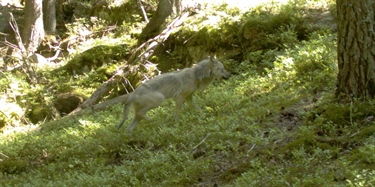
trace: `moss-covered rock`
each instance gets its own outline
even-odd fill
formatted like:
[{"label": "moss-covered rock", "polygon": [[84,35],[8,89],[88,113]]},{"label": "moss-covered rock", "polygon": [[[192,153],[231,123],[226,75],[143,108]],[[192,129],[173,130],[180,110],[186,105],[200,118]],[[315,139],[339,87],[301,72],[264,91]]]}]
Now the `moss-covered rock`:
[{"label": "moss-covered rock", "polygon": [[51,110],[47,106],[39,105],[38,106],[34,106],[28,114],[28,117],[32,123],[37,123],[46,119],[50,119],[52,114]]}]

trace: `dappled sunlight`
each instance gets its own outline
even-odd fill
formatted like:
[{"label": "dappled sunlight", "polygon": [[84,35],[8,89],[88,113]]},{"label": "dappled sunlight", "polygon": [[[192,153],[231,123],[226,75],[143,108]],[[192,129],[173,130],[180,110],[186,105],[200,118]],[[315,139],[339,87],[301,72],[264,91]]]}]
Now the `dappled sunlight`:
[{"label": "dappled sunlight", "polygon": [[[45,82],[36,88],[27,84],[27,77],[7,72],[1,74],[6,78],[0,80],[0,91],[9,97],[0,99],[0,120],[5,124],[0,135],[0,180],[2,186],[239,186],[364,186],[374,183],[374,166],[375,101],[367,102],[337,103],[334,98],[337,70],[336,31],[331,29],[332,22],[324,22],[325,26],[313,26],[317,14],[328,11],[334,0],[294,0],[289,2],[285,0],[182,0],[196,9],[184,24],[166,38],[146,64],[126,62],[128,58],[136,48],[134,44],[144,23],[138,14],[141,9],[120,14],[136,18],[117,23],[118,30],[101,32],[109,20],[86,17],[73,23],[67,28],[69,36],[73,36],[76,31],[86,38],[81,42],[74,41],[76,52],[83,55],[69,55],[63,58],[77,60],[61,73],[45,71],[39,72]],[[200,110],[186,102],[181,109],[179,122],[174,119],[175,101],[170,99],[147,112],[148,120],[141,120],[131,136],[126,129],[134,118],[133,108],[121,129],[116,129],[122,118],[124,106],[116,100],[105,108],[98,109],[94,104],[84,108],[82,113],[55,118],[42,118],[34,125],[19,125],[11,120],[16,117],[21,123],[24,117],[30,117],[34,106],[41,107],[47,112],[57,108],[52,101],[61,97],[61,93],[83,95],[80,103],[101,84],[108,81],[119,66],[127,66],[117,78],[123,82],[113,86],[105,97],[100,98],[100,105],[134,88],[125,84],[138,85],[151,71],[157,74],[160,68],[164,72],[189,66],[208,52],[216,54],[232,76],[225,80],[216,80],[203,91],[194,92],[194,99]],[[138,1],[118,0],[110,0],[111,11],[139,8]],[[141,1],[148,11],[156,8],[157,1]],[[90,70],[78,75],[83,64],[92,66]],[[196,74],[189,74],[188,79],[198,79]],[[118,20],[114,15],[106,14],[110,19]],[[77,0],[72,0],[67,2],[83,3]],[[130,3],[120,8],[124,1]],[[93,2],[85,1],[87,6]],[[78,52],[89,49],[84,53]]]},{"label": "dappled sunlight", "polygon": [[285,4],[290,0],[183,0],[181,4],[185,7],[194,7],[198,5],[199,4],[203,4],[209,6],[209,7],[216,6],[224,4],[228,4],[228,8],[237,8],[243,13],[247,11],[251,8],[264,4],[269,3],[281,4]]}]

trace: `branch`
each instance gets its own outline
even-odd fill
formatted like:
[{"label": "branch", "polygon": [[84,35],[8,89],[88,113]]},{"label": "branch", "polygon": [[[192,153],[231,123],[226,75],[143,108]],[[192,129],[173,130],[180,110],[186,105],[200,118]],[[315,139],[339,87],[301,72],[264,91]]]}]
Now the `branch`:
[{"label": "branch", "polygon": [[[189,15],[189,13],[187,12],[173,20],[162,33],[140,45],[132,54],[128,59],[127,64],[133,64],[136,60],[141,59],[141,62],[147,61],[147,60],[153,53],[154,48],[159,45],[167,39],[172,31],[177,27],[180,26]],[[125,77],[131,73],[128,71],[124,73],[125,69],[129,66],[124,66],[117,71],[112,77],[105,82],[84,102],[80,106],[67,115],[73,115],[78,112],[95,104],[102,98],[104,94],[108,93],[114,84],[118,81],[117,77]],[[137,56],[138,53],[145,48],[144,52]]]},{"label": "branch", "polygon": [[[27,50],[23,44],[21,35],[20,34],[17,23],[12,13],[9,13],[10,17],[10,19],[9,23],[11,27],[15,34],[15,38],[18,46],[17,49],[19,49],[21,52],[22,60],[27,72],[27,74],[29,78],[31,83],[38,83],[38,78],[36,74],[35,70],[32,66],[28,59],[29,55],[29,51]],[[12,45],[8,44],[8,46],[12,46],[15,48],[16,48],[14,44]],[[6,41],[6,45],[8,43],[10,43]],[[33,37],[33,33],[32,36],[30,37]]]},{"label": "branch", "polygon": [[148,18],[145,10],[141,2],[141,0],[138,0],[138,3],[141,9],[146,22],[149,23],[149,19]]},{"label": "branch", "polygon": [[196,145],[190,152],[191,153],[195,152],[198,147],[202,144],[203,144],[206,139],[212,134],[208,133],[205,137],[206,138],[202,138],[204,139]]},{"label": "branch", "polygon": [[[151,52],[155,47],[159,45],[163,42],[167,40],[171,33],[185,21],[189,15],[189,12],[185,12],[185,13],[175,19],[158,35],[151,39],[150,39],[139,46],[132,54],[129,58],[128,63],[132,63],[134,61],[139,59],[140,57],[142,60],[147,60],[147,58],[145,59],[143,59],[141,57],[147,54],[146,56],[148,57],[152,55],[153,52]],[[142,53],[136,57],[136,55],[143,49],[147,47],[145,46],[148,46],[146,50]]]},{"label": "branch", "polygon": [[10,158],[9,157],[1,152],[0,151],[0,155],[1,155],[6,158]]},{"label": "branch", "polygon": [[77,108],[68,114],[69,115],[75,114],[83,109],[88,108],[91,106],[94,107],[93,105],[101,98],[102,98],[102,95],[109,92],[112,87],[116,82],[118,76],[125,76],[129,74],[129,72],[126,72],[125,75],[124,75],[123,70],[127,67],[124,67],[116,72],[113,76],[102,84],[94,93]]},{"label": "branch", "polygon": [[101,111],[107,109],[107,108],[119,103],[123,103],[127,100],[128,96],[128,94],[124,95],[122,95],[111,99],[96,105],[89,107],[81,109],[73,113],[72,111],[69,115],[68,115],[61,118],[53,121],[54,123],[57,122],[63,122],[68,121],[72,119],[80,117],[89,112],[94,112]]},{"label": "branch", "polygon": [[12,13],[8,13],[10,14],[10,19],[9,23],[11,27],[15,34],[15,38],[17,42],[18,46],[18,48],[21,52],[25,59],[26,58],[28,57],[27,52],[25,46],[23,45],[22,38],[21,38],[17,23],[16,22],[16,21]]}]

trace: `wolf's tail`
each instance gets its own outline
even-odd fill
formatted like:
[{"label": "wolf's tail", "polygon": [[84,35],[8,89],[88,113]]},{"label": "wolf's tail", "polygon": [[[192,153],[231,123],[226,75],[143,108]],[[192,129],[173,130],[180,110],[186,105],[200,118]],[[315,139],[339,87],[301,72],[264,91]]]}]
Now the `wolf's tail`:
[{"label": "wolf's tail", "polygon": [[131,107],[132,103],[134,99],[133,94],[130,94],[124,106],[123,117],[121,121],[118,125],[117,129],[120,129],[123,125],[126,120],[129,113],[129,111]]}]

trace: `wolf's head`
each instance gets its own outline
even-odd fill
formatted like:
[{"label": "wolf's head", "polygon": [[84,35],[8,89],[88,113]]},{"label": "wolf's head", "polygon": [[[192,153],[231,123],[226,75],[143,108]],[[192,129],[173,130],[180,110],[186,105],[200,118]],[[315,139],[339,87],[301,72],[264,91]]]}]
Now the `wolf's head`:
[{"label": "wolf's head", "polygon": [[223,64],[219,61],[212,57],[209,57],[210,62],[210,66],[212,71],[213,76],[217,78],[221,78],[228,79],[230,77],[230,73],[225,69]]},{"label": "wolf's head", "polygon": [[209,59],[204,60],[199,63],[194,67],[195,73],[198,79],[202,80],[205,79],[211,80],[211,81],[216,78],[224,78],[226,79],[230,77],[230,73],[226,71],[223,64],[219,61],[212,57],[207,58]]}]

